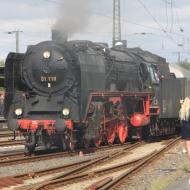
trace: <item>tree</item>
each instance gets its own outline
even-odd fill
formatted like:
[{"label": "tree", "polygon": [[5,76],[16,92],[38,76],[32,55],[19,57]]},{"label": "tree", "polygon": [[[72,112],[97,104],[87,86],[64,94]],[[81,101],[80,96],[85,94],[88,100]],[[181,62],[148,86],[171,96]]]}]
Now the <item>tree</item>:
[{"label": "tree", "polygon": [[5,61],[4,60],[0,60],[0,66],[4,66],[5,65]]},{"label": "tree", "polygon": [[181,61],[179,65],[185,69],[190,70],[190,61],[189,63],[187,59],[186,59],[182,61]]}]

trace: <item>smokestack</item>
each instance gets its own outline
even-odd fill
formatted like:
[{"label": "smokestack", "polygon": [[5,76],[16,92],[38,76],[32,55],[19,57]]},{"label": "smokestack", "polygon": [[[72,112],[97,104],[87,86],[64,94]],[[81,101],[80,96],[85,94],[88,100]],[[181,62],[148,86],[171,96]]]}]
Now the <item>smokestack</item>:
[{"label": "smokestack", "polygon": [[67,41],[68,37],[67,33],[56,29],[52,29],[52,40],[58,43],[65,43]]}]

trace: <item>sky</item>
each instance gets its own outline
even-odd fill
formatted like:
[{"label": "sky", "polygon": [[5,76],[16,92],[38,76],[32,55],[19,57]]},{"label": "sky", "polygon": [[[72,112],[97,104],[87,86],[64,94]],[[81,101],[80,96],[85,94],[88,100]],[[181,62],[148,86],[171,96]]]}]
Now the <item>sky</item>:
[{"label": "sky", "polygon": [[[186,59],[190,61],[190,0],[185,0],[120,0],[121,6],[121,15],[122,39],[127,40],[128,47],[139,47],[157,54],[166,58],[169,63],[177,62],[179,55],[181,60]],[[56,19],[60,16],[61,11],[64,10],[63,4],[65,0],[0,0],[0,60],[5,60],[8,53],[15,51],[15,34],[7,34],[7,32],[17,30],[22,31],[20,34],[20,42],[19,46],[20,52],[25,52],[28,45],[36,44],[42,41],[50,40],[52,26],[56,23]],[[88,0],[88,8],[85,13],[88,18],[82,30],[78,30],[71,35],[69,39],[88,40],[102,42],[107,42],[111,47],[112,39],[112,30],[113,0]],[[74,3],[79,0],[68,0]],[[73,11],[73,16],[75,19],[75,11]],[[78,16],[76,13],[76,20]]]}]

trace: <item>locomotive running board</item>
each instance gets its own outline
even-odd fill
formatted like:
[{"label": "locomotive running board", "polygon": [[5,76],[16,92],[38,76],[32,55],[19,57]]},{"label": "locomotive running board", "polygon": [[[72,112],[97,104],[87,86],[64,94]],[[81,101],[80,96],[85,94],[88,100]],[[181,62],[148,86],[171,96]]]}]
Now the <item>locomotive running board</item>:
[{"label": "locomotive running board", "polygon": [[149,98],[154,94],[151,92],[136,92],[120,91],[109,92],[105,91],[99,91],[97,92],[91,92],[89,96],[87,105],[84,118],[84,121],[86,121],[89,108],[90,104],[91,103],[93,98],[98,97],[96,98],[117,97],[128,97],[126,96],[131,97],[149,97]]}]

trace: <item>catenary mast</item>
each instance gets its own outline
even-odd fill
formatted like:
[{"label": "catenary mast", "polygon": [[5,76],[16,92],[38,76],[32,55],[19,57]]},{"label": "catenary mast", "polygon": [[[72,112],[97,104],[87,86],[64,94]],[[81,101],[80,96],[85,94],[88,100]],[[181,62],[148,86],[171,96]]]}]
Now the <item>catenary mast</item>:
[{"label": "catenary mast", "polygon": [[115,46],[115,43],[119,41],[121,41],[121,19],[120,15],[121,17],[120,10],[120,0],[113,0],[113,36],[112,45]]}]

